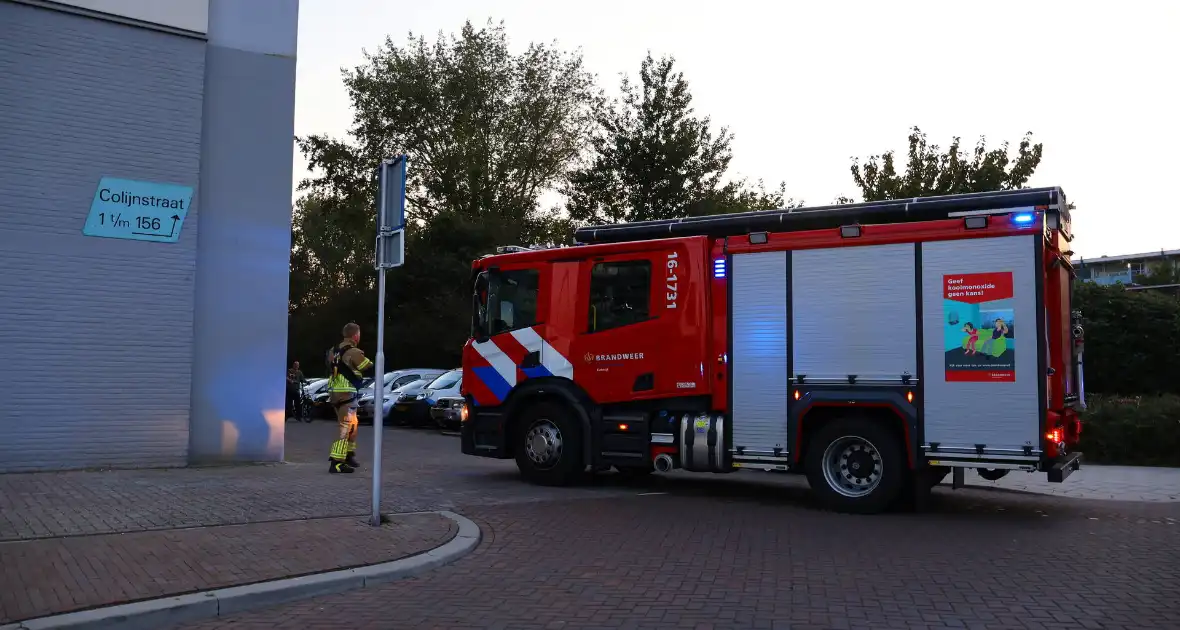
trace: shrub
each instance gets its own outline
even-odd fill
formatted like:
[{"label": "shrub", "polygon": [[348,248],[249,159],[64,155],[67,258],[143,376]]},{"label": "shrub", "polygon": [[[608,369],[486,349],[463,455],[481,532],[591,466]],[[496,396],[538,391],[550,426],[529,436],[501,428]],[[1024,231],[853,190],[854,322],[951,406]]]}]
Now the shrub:
[{"label": "shrub", "polygon": [[1084,453],[1084,462],[1114,464],[1155,466],[1180,466],[1180,395],[1164,395],[1125,397],[1089,395],[1087,411],[1083,415],[1083,429],[1078,449]]},{"label": "shrub", "polygon": [[1128,395],[1180,394],[1180,363],[1175,341],[1180,340],[1180,301],[1175,296],[1147,291],[1126,291],[1120,286],[1104,286],[1078,282],[1074,288],[1074,308],[1082,310],[1085,330],[1085,347],[1084,362],[1086,391],[1094,393]]}]

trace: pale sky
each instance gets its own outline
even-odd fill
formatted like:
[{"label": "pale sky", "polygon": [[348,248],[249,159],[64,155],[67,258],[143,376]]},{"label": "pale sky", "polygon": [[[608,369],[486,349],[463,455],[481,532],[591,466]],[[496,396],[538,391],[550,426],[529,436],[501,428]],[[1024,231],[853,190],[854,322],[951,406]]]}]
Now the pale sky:
[{"label": "pale sky", "polygon": [[[610,95],[616,95],[620,71],[635,76],[645,52],[674,55],[691,86],[696,110],[734,131],[732,174],[766,180],[768,188],[786,179],[788,195],[822,206],[842,194],[860,199],[849,171],[851,156],[865,157],[891,149],[904,156],[909,126],[920,125],[932,143],[945,147],[956,133],[969,148],[982,133],[991,147],[1006,139],[1015,145],[1026,130],[1045,146],[1043,159],[1029,186],[1061,186],[1076,207],[1074,252],[1085,257],[1180,249],[1180,203],[1176,199],[1177,169],[1172,159],[1180,145],[1180,3],[1168,1],[1079,2],[1032,0],[978,3],[917,0],[825,2],[733,0],[718,2],[651,0],[568,2],[533,0],[443,0],[422,3],[399,0],[301,0],[300,13],[295,134],[325,133],[342,136],[351,124],[351,111],[339,70],[362,63],[362,49],[375,50],[388,34],[403,44],[409,30],[433,40],[438,32],[456,33],[467,18],[480,27],[489,17],[504,21],[514,49],[533,41],[555,41],[566,50],[581,48],[587,65]],[[305,176],[305,164],[296,152],[295,181]]]}]

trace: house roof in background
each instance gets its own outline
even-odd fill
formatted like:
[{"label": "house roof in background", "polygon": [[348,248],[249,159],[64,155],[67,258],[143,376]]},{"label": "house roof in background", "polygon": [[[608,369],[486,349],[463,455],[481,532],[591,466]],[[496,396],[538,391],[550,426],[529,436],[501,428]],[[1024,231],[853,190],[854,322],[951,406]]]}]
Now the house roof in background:
[{"label": "house roof in background", "polygon": [[1082,256],[1072,258],[1071,262],[1075,264],[1084,263],[1095,263],[1122,262],[1149,259],[1157,259],[1163,257],[1180,257],[1180,249],[1174,249],[1172,250],[1162,250],[1153,252],[1107,256],[1090,257]]}]

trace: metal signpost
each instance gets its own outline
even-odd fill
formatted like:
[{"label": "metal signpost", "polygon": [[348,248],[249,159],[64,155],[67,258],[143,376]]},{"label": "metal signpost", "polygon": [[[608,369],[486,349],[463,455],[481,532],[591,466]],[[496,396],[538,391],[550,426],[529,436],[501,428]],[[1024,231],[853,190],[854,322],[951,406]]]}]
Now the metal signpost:
[{"label": "metal signpost", "polygon": [[378,308],[377,347],[374,377],[374,418],[372,502],[371,525],[381,526],[380,502],[381,496],[381,467],[384,403],[384,354],[385,304],[386,297],[385,276],[387,269],[401,266],[404,260],[405,191],[407,156],[402,155],[382,161],[377,172],[379,182],[377,216],[377,234],[375,252],[375,267],[378,273]]}]

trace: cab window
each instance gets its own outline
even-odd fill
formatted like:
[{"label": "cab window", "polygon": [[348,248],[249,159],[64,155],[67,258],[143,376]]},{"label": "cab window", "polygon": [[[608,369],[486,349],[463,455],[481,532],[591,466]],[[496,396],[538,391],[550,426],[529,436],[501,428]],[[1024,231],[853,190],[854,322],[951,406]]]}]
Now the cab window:
[{"label": "cab window", "polygon": [[596,263],[592,268],[590,283],[590,306],[588,331],[592,333],[618,328],[650,319],[651,263],[647,260]]},{"label": "cab window", "polygon": [[514,330],[531,327],[537,324],[537,311],[539,274],[537,270],[509,270],[500,272],[494,276],[491,283],[490,318],[489,334],[493,335]]}]

